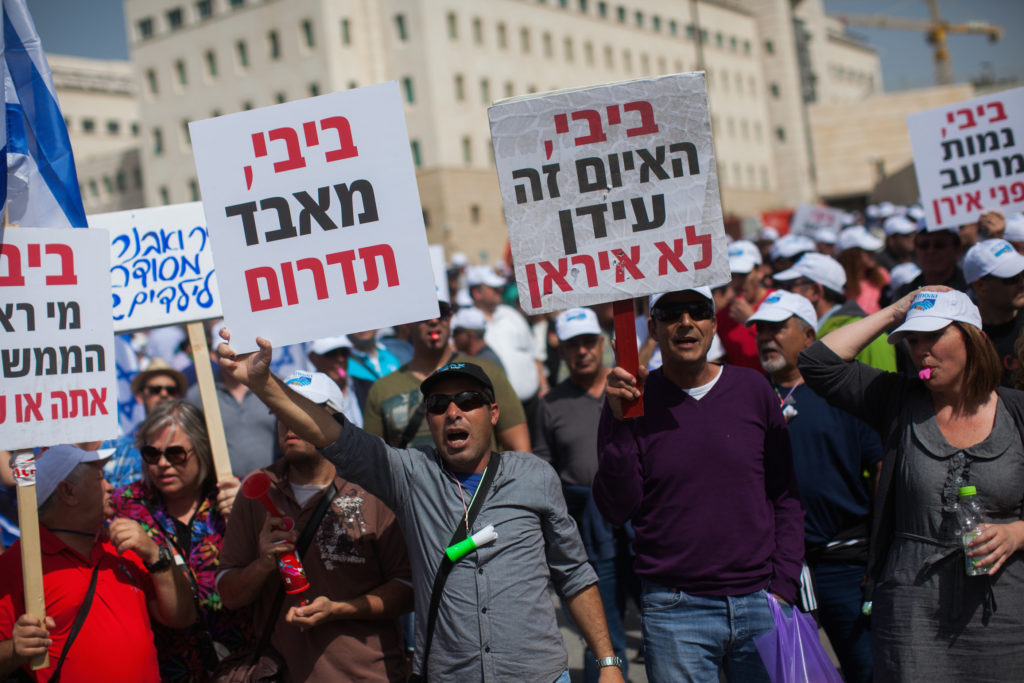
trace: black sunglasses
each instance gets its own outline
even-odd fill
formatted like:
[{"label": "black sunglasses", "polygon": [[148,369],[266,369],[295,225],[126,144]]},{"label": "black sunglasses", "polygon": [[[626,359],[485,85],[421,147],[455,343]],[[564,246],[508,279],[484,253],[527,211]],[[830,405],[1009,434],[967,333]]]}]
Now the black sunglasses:
[{"label": "black sunglasses", "polygon": [[665,303],[659,303],[651,309],[651,317],[658,322],[671,323],[678,321],[685,312],[694,321],[710,320],[714,314],[714,308],[712,302],[706,301],[684,301]]},{"label": "black sunglasses", "polygon": [[156,465],[162,457],[165,457],[170,464],[176,466],[183,464],[187,459],[188,455],[192,449],[187,449],[182,446],[171,446],[164,450],[159,449],[153,446],[146,445],[140,448],[140,454],[142,458],[147,464]]},{"label": "black sunglasses", "polygon": [[492,403],[490,398],[482,392],[469,390],[460,392],[453,395],[447,394],[432,394],[426,397],[425,402],[426,410],[432,414],[439,415],[446,412],[450,403],[454,402],[458,409],[464,412],[468,412]]},{"label": "black sunglasses", "polygon": [[166,393],[168,396],[177,396],[178,392],[178,389],[176,385],[147,385],[144,389],[149,396],[154,396]]}]

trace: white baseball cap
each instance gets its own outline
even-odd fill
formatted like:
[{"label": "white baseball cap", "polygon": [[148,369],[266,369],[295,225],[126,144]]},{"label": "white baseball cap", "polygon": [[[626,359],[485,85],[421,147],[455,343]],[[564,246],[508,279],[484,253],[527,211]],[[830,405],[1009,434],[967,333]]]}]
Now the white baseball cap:
[{"label": "white baseball cap", "polygon": [[36,497],[38,506],[42,506],[53,493],[60,482],[65,480],[74,468],[79,464],[92,462],[105,463],[112,454],[109,450],[99,451],[87,451],[72,445],[66,444],[51,447],[34,458],[35,465]]},{"label": "white baseball cap", "polygon": [[906,217],[915,222],[922,220],[925,216],[924,208],[917,204],[908,207],[906,211]]},{"label": "white baseball cap", "polygon": [[813,240],[817,243],[821,243],[833,245],[837,242],[837,234],[833,229],[826,227],[821,227],[816,229],[813,235]]},{"label": "white baseball cap", "polygon": [[295,371],[284,383],[299,394],[313,402],[322,405],[326,405],[338,412],[342,412],[344,399],[340,387],[324,373],[316,372],[312,373],[303,371]]},{"label": "white baseball cap", "polygon": [[889,287],[890,291],[895,292],[918,277],[922,272],[919,266],[913,262],[906,262],[894,266],[890,272],[890,280]]},{"label": "white baseball cap", "polygon": [[853,248],[859,248],[866,251],[873,252],[881,248],[883,244],[882,241],[872,235],[864,226],[859,225],[855,225],[843,229],[839,234],[837,241],[837,246],[840,252]]},{"label": "white baseball cap", "polygon": [[811,302],[806,298],[798,294],[780,290],[776,290],[763,300],[754,313],[747,319],[745,324],[749,326],[759,321],[770,322],[782,322],[795,315],[803,320],[813,327],[817,327],[817,316]]},{"label": "white baseball cap", "polygon": [[487,324],[487,320],[485,315],[481,309],[471,306],[459,308],[454,314],[451,321],[451,330],[463,329],[482,331],[486,330]]},{"label": "white baseball cap", "polygon": [[810,252],[802,256],[792,267],[774,275],[773,279],[780,281],[794,280],[803,277],[811,280],[841,295],[845,291],[846,279],[845,270],[841,264],[833,258],[817,252]]},{"label": "white baseball cap", "polygon": [[888,335],[889,344],[898,343],[908,332],[933,332],[943,329],[952,322],[956,321],[972,325],[981,330],[982,324],[980,313],[976,305],[962,292],[955,290],[948,291],[922,291],[916,295],[906,316],[905,322]]},{"label": "white baseball cap", "polygon": [[556,335],[560,341],[565,341],[581,335],[593,335],[600,334],[601,330],[596,313],[588,308],[573,308],[564,311],[557,316],[555,323]]},{"label": "white baseball cap", "polygon": [[1010,241],[1024,241],[1024,213],[1018,213],[1006,217],[1006,222],[1003,239]]},{"label": "white baseball cap", "polygon": [[885,235],[906,235],[915,233],[917,230],[917,223],[904,215],[894,215],[885,220],[883,224],[883,228]]},{"label": "white baseball cap", "polygon": [[649,307],[653,308],[659,299],[668,294],[675,293],[675,291],[684,292],[690,291],[698,293],[706,298],[714,304],[714,297],[711,291],[711,288],[706,286],[699,287],[680,290],[675,290],[672,292],[664,292],[651,295],[649,299]]},{"label": "white baseball cap", "polygon": [[787,234],[776,241],[773,245],[770,252],[770,258],[773,261],[783,258],[792,258],[800,254],[807,252],[814,251],[816,247],[813,241],[808,237],[801,235]]},{"label": "white baseball cap", "polygon": [[351,349],[353,345],[346,335],[341,336],[322,338],[313,341],[310,347],[310,351],[319,355],[325,355],[332,351],[343,348]]},{"label": "white baseball cap", "polygon": [[773,242],[779,239],[779,234],[777,229],[771,226],[764,226],[758,231],[756,239],[760,241],[769,241]]},{"label": "white baseball cap", "polygon": [[1004,239],[988,239],[974,245],[966,252],[963,263],[963,273],[967,282],[972,283],[984,276],[991,275],[1000,278],[1008,278],[1013,277],[1024,271],[1024,256],[1020,255],[1012,245]]},{"label": "white baseball cap", "polygon": [[507,284],[505,279],[500,276],[489,266],[478,266],[467,268],[466,272],[467,286],[471,288],[480,285],[485,285],[494,288],[502,288]]},{"label": "white baseball cap", "polygon": [[461,268],[465,267],[468,263],[468,259],[465,253],[461,252],[456,252],[452,254],[450,263],[452,268]]},{"label": "white baseball cap", "polygon": [[757,266],[762,265],[762,257],[759,248],[752,242],[748,240],[738,240],[728,244],[728,255],[730,271],[736,274],[744,274],[749,273]]}]

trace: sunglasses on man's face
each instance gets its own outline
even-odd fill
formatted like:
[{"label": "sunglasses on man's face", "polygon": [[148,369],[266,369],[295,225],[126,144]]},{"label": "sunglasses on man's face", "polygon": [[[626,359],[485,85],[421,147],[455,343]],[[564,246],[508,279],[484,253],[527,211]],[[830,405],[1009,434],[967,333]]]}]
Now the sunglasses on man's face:
[{"label": "sunglasses on man's face", "polygon": [[147,385],[145,388],[145,392],[150,396],[155,396],[165,394],[172,397],[177,396],[178,390],[177,385]]},{"label": "sunglasses on man's face", "polygon": [[454,394],[432,394],[425,399],[426,410],[432,414],[439,415],[444,414],[448,409],[449,405],[453,402],[460,411],[467,412],[491,404],[490,398],[482,392],[476,391],[464,391]]},{"label": "sunglasses on man's face", "polygon": [[147,445],[140,448],[140,454],[142,458],[147,464],[154,465],[159,463],[161,457],[165,457],[170,464],[177,467],[186,461],[191,449],[187,449],[182,446],[171,446],[163,450]]},{"label": "sunglasses on man's face", "polygon": [[691,320],[697,321],[710,320],[714,314],[713,304],[709,301],[678,301],[680,302],[659,303],[651,309],[651,317],[658,322],[667,323],[679,321],[684,313],[688,314]]}]

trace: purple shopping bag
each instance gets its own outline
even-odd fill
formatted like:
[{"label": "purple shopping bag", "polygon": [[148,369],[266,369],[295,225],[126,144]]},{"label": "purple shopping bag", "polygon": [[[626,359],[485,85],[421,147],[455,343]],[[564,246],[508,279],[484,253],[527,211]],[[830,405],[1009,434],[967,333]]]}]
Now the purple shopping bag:
[{"label": "purple shopping bag", "polygon": [[794,607],[788,616],[773,595],[768,595],[768,601],[775,625],[774,630],[753,639],[773,683],[842,683],[842,679],[820,642],[814,620]]}]

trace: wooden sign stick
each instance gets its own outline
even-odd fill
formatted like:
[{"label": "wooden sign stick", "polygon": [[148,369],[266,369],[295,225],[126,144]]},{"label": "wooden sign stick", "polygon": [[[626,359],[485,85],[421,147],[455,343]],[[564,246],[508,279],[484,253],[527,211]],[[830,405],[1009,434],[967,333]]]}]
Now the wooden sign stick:
[{"label": "wooden sign stick", "polygon": [[[41,624],[46,618],[46,611],[42,568],[34,458],[32,449],[14,451],[12,455],[12,469],[15,475],[18,513],[20,532],[20,550],[22,565],[25,602],[25,612],[39,619]],[[49,667],[48,651],[29,660],[32,670],[39,670]]]},{"label": "wooden sign stick", "polygon": [[212,368],[205,330],[202,321],[187,322],[187,329],[198,383],[212,451],[215,471],[218,478],[232,476],[232,472]]},{"label": "wooden sign stick", "polygon": [[[624,369],[635,377],[638,376],[639,362],[634,305],[632,299],[613,301],[613,311],[615,335],[616,364]],[[623,417],[630,418],[640,417],[644,415],[642,395],[639,399],[631,401],[623,401]]]}]

